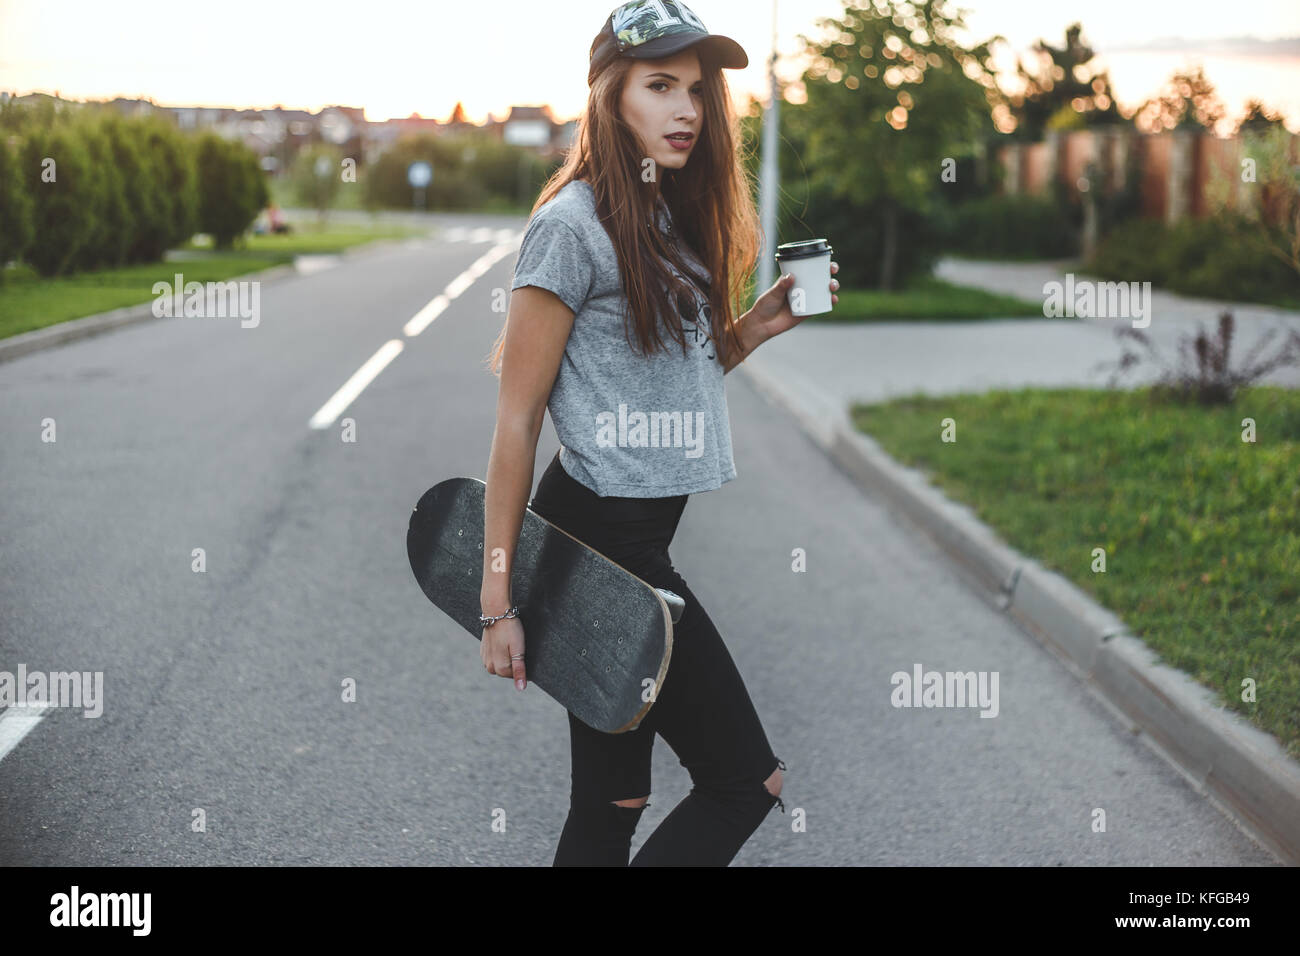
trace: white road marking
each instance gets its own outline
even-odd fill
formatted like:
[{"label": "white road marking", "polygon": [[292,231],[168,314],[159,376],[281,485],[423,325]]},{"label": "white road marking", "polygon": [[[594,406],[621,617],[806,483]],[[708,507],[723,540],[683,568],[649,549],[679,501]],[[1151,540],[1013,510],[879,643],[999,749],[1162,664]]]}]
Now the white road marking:
[{"label": "white road marking", "polygon": [[336,267],[343,261],[341,256],[336,254],[303,254],[295,257],[293,265],[299,274],[308,275]]},{"label": "white road marking", "polygon": [[53,706],[48,704],[30,704],[22,706],[10,706],[0,716],[0,761],[17,746],[20,741],[34,728]]},{"label": "white road marking", "polygon": [[[512,251],[516,241],[523,235],[510,230],[475,229],[475,234],[485,233],[489,239],[505,231],[508,239],[496,245],[481,256],[448,284],[445,290],[420,309],[403,327],[403,335],[413,337],[419,334],[449,306],[451,302],[469,288],[494,265]],[[309,427],[316,430],[329,428],[362,392],[404,348],[403,341],[394,339],[384,344],[309,420]]]},{"label": "white road marking", "polygon": [[[458,226],[445,228],[436,238],[441,242],[459,242],[480,243],[484,242],[509,243],[513,241],[516,236],[521,234],[515,230],[507,228],[494,229],[487,227],[470,228]],[[423,240],[412,240],[409,245],[420,243],[431,245],[436,244],[431,242],[427,243]]]},{"label": "white road marking", "polygon": [[332,426],[336,420],[359,395],[404,348],[404,342],[395,339],[386,343],[364,364],[349,379],[312,417],[309,422],[309,427],[319,430]]},{"label": "white road marking", "polygon": [[450,303],[451,299],[446,294],[440,294],[418,311],[403,327],[403,332],[408,338],[419,334],[423,329],[440,315]]}]

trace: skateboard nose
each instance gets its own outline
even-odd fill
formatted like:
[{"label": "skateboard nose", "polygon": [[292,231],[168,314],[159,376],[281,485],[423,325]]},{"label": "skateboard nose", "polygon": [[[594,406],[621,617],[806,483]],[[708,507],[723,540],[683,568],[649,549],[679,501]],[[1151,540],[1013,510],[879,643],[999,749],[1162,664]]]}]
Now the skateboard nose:
[{"label": "skateboard nose", "polygon": [[671,619],[673,623],[677,623],[680,619],[685,609],[685,600],[674,592],[663,588],[655,588],[665,601],[669,608]]}]

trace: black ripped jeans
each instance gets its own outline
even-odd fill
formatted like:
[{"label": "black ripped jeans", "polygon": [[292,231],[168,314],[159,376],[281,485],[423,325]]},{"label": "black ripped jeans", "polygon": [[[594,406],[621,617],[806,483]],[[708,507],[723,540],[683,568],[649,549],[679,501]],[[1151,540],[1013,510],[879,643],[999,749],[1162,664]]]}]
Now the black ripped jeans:
[{"label": "black ripped jeans", "polygon": [[674,643],[667,677],[650,711],[635,730],[619,734],[598,732],[569,714],[572,769],[569,813],[556,850],[554,865],[628,866],[631,839],[644,808],[617,806],[613,801],[645,797],[651,792],[651,756],[655,733],[663,737],[692,776],[693,788],[644,843],[630,865],[727,865],[775,805],[785,806],[763,783],[783,763],[774,755],[742,679],[714,624],[669,560],[668,549],[689,496],[655,498],[600,497],[565,472],[557,454],[543,474],[530,508],[657,588],[666,588],[685,598],[686,608],[674,628]]}]

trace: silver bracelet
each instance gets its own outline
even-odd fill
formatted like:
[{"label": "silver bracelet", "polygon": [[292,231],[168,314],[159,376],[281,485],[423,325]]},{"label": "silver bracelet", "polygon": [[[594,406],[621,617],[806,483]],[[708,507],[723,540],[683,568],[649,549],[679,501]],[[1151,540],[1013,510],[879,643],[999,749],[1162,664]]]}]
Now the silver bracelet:
[{"label": "silver bracelet", "polygon": [[480,614],[479,619],[480,624],[485,627],[490,626],[498,620],[506,618],[517,618],[519,609],[516,605],[503,614],[490,617]]}]

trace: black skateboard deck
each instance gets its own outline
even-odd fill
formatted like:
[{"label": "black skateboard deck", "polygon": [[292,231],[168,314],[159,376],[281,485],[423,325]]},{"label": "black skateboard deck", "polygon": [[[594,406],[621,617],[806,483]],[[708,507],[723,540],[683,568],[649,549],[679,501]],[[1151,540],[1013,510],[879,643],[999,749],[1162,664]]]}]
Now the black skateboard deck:
[{"label": "black skateboard deck", "polygon": [[[512,567],[511,593],[524,629],[526,677],[590,727],[612,734],[635,729],[652,706],[666,679],[672,647],[673,625],[684,609],[684,599],[668,590],[655,588],[526,507]],[[423,494],[411,515],[406,543],[411,567],[426,597],[479,641],[484,629],[479,620],[483,567],[485,482],[460,476],[438,483]]]}]

